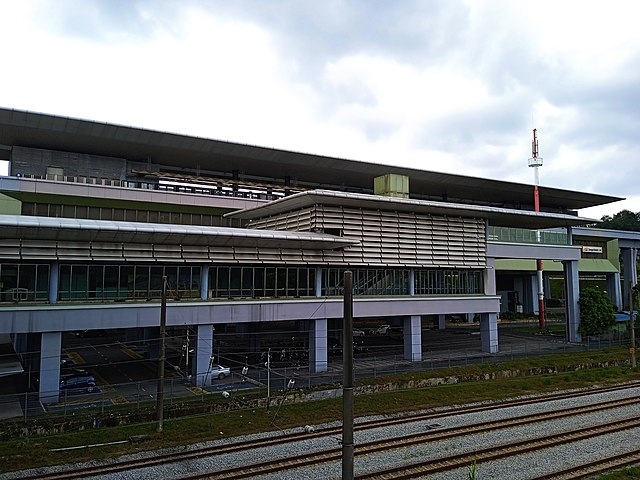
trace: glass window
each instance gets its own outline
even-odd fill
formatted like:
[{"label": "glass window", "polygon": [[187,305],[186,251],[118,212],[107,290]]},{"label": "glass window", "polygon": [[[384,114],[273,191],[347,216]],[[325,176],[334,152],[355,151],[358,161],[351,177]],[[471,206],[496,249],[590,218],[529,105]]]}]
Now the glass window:
[{"label": "glass window", "polygon": [[162,294],[162,278],[164,274],[164,270],[163,267],[155,266],[150,267],[149,292],[149,296],[152,298],[161,298]]}]

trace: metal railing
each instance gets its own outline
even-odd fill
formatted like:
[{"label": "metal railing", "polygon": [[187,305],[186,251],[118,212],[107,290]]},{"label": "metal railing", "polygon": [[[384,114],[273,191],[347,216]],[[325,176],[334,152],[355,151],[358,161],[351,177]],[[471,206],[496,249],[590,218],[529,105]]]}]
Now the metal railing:
[{"label": "metal railing", "polygon": [[489,226],[488,231],[488,241],[512,243],[526,243],[535,244],[558,245],[568,245],[568,237],[566,233],[541,230],[533,230],[509,227],[505,227]]}]

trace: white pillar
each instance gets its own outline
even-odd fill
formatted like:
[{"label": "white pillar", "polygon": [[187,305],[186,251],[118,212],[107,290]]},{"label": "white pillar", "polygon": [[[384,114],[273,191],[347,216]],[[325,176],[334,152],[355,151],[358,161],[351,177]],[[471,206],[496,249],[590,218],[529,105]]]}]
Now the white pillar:
[{"label": "white pillar", "polygon": [[492,353],[496,353],[499,351],[498,344],[497,313],[482,313],[480,316],[480,324],[481,348],[483,352]]},{"label": "white pillar", "polygon": [[311,326],[309,332],[309,367],[312,373],[317,373],[328,371],[328,324],[327,319],[317,319],[315,320],[311,320]]},{"label": "white pillar", "polygon": [[472,324],[474,321],[475,313],[466,313],[467,323]]},{"label": "white pillar", "polygon": [[50,264],[49,283],[49,303],[53,304],[57,303],[58,292],[59,278],[59,262],[53,262]]},{"label": "white pillar", "polygon": [[623,310],[623,305],[621,287],[621,277],[619,272],[615,272],[607,275],[607,289],[609,297],[612,302],[618,310]]},{"label": "white pillar", "polygon": [[317,266],[315,272],[315,296],[317,297],[321,297],[322,295],[322,268],[319,266]]},{"label": "white pillar", "polygon": [[409,296],[414,296],[415,294],[415,271],[413,268],[409,270]]},{"label": "white pillar", "polygon": [[40,359],[39,396],[41,403],[53,403],[58,402],[59,398],[60,366],[61,344],[62,336],[62,332],[45,332],[41,334]]},{"label": "white pillar", "polygon": [[414,362],[418,362],[422,360],[422,340],[421,336],[422,332],[421,321],[421,316],[417,315],[417,316],[404,317],[404,326],[403,330],[404,338],[404,359]]},{"label": "white pillar", "polygon": [[209,265],[201,265],[200,284],[200,298],[207,301],[209,293]]},{"label": "white pillar", "polygon": [[623,248],[621,249],[624,271],[623,294],[622,301],[626,310],[629,310],[629,287],[635,286],[637,282],[637,249],[633,248]]},{"label": "white pillar", "polygon": [[[213,342],[214,328],[212,324],[197,325],[195,352],[192,375],[195,377],[195,384],[201,386],[210,385],[212,380],[210,370],[211,358],[213,351]],[[216,362],[220,362],[220,359],[216,359]],[[189,356],[189,351],[185,353]]]},{"label": "white pillar", "polygon": [[578,330],[580,323],[580,312],[578,303],[579,293],[578,261],[564,261],[564,274],[566,302],[565,306],[567,323],[567,340],[570,342],[581,342],[581,336]]},{"label": "white pillar", "polygon": [[[539,314],[539,304],[538,300],[539,288],[537,274],[529,277],[527,282],[525,282],[525,289],[528,285],[531,297],[526,297],[530,302],[530,307],[532,312],[537,315]],[[526,312],[529,311],[525,305],[524,311]]]},{"label": "white pillar", "polygon": [[486,258],[486,267],[483,273],[484,291],[485,295],[496,295],[496,281],[495,262],[495,258]]},{"label": "white pillar", "polygon": [[446,327],[445,314],[439,314],[437,315],[438,319],[438,329],[441,330],[445,330]]}]

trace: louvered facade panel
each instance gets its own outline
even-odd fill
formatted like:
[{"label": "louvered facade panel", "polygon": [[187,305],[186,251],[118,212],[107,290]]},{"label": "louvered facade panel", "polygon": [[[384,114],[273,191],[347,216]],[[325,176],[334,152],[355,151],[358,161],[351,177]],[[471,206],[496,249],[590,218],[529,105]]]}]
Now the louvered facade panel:
[{"label": "louvered facade panel", "polygon": [[86,260],[90,258],[90,253],[91,251],[89,243],[81,242],[60,242],[56,249],[56,257],[62,260]]},{"label": "louvered facade panel", "polygon": [[178,245],[169,245],[165,244],[163,245],[155,244],[154,247],[154,258],[158,260],[173,261],[177,261],[182,260],[182,248]]},{"label": "louvered facade panel", "polygon": [[2,251],[0,258],[12,258],[11,256],[6,257],[7,254],[12,255],[14,259],[21,258],[27,260],[46,260],[51,258],[55,253],[56,247],[55,242],[40,241],[32,240],[22,240],[21,247],[19,242],[15,241],[15,247],[10,247],[3,244],[0,248]]},{"label": "louvered facade panel", "polygon": [[233,252],[232,248],[209,247],[209,258],[215,263],[234,263],[235,261]]},{"label": "louvered facade panel", "polygon": [[[325,257],[322,252],[308,251],[304,250],[302,256],[303,254],[303,259],[305,263],[312,264],[317,264],[319,265],[325,263],[342,263],[342,256],[340,255],[335,259],[331,259],[325,260]],[[330,251],[326,253],[331,253]]]},{"label": "louvered facade panel", "polygon": [[99,261],[114,261],[122,258],[122,243],[101,243],[93,242],[91,245],[91,259]]},{"label": "louvered facade panel", "polygon": [[282,257],[281,253],[279,249],[269,249],[261,248],[258,250],[259,260],[264,263],[282,263]]},{"label": "louvered facade panel", "polygon": [[282,249],[281,254],[282,262],[286,264],[299,263],[303,263],[304,261],[303,252],[300,250],[288,250]]},{"label": "louvered facade panel", "polygon": [[[153,260],[154,256],[153,246],[148,244],[123,244],[122,250],[122,254],[125,259],[129,261],[148,261]],[[92,256],[93,254],[93,247],[92,249]]]},{"label": "louvered facade panel", "polygon": [[0,240],[0,258],[5,259],[20,259],[20,242],[16,240],[5,240]]},{"label": "louvered facade panel", "polygon": [[313,208],[284,214],[253,222],[252,226],[258,228],[290,229],[295,223],[297,230],[308,224],[310,230],[341,235],[345,238],[357,240],[360,244],[348,246],[336,251],[326,250],[321,253],[303,252],[304,261],[316,263],[320,257],[324,263],[336,264],[382,266],[409,266],[443,268],[484,268],[486,261],[485,223],[483,219],[450,217],[411,213],[347,208],[339,206],[317,205]]},{"label": "louvered facade panel", "polygon": [[258,260],[259,256],[258,257],[258,252],[256,248],[240,248],[236,247],[234,250],[234,259],[239,262],[246,263],[254,262]]},{"label": "louvered facade panel", "polygon": [[205,262],[209,261],[209,251],[207,246],[182,246],[182,254],[183,258],[187,261],[198,262]]}]

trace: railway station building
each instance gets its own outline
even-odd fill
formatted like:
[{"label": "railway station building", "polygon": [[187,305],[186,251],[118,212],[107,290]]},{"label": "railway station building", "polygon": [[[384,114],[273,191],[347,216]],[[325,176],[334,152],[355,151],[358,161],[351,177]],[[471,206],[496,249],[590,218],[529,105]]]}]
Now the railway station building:
[{"label": "railway station building", "polygon": [[[492,354],[500,350],[497,323],[501,311],[518,309],[536,311],[535,259],[544,259],[545,282],[561,281],[569,342],[579,342],[579,273],[590,272],[606,277],[613,302],[622,307],[625,289],[636,280],[635,261],[639,239],[633,234],[584,228],[594,220],[578,216],[578,210],[621,200],[616,197],[540,186],[541,212],[534,212],[532,185],[335,158],[10,109],[0,109],[0,160],[9,161],[9,174],[0,178],[0,334],[8,335],[18,356],[25,351],[40,351],[31,368],[39,371],[40,401],[57,402],[63,332],[99,329],[125,329],[129,338],[158,338],[162,277],[167,276],[170,293],[167,310],[168,327],[189,327],[196,333],[192,372],[199,386],[206,382],[217,325],[235,325],[238,332],[259,330],[272,322],[295,322],[308,340],[310,372],[326,371],[331,325],[340,325],[343,313],[343,272],[353,271],[354,318],[377,318],[402,328],[405,360],[422,361],[423,324],[431,322],[443,329],[445,315],[458,314],[479,321],[479,349]],[[625,279],[620,279],[620,252],[625,266]]]}]

